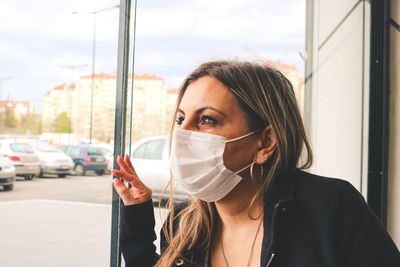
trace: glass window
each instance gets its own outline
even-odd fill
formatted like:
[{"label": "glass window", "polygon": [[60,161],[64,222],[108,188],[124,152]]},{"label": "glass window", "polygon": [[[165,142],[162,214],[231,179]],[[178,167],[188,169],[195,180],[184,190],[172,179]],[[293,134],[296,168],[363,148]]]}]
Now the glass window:
[{"label": "glass window", "polygon": [[165,140],[158,140],[154,141],[151,141],[146,144],[146,150],[144,158],[147,159],[151,159],[160,160],[162,159],[163,149],[164,151]]},{"label": "glass window", "polygon": [[81,152],[81,148],[79,147],[71,147],[67,150],[67,154],[72,157],[75,157],[80,156]]},{"label": "glass window", "polygon": [[34,149],[41,152],[60,152],[56,148],[48,144],[44,143],[29,143],[30,146]]},{"label": "glass window", "polygon": [[12,143],[14,144],[10,144],[10,147],[13,152],[22,153],[33,153],[33,151],[30,146],[24,143]]},{"label": "glass window", "polygon": [[[302,56],[304,52],[304,29],[305,0],[295,0],[279,2],[259,0],[239,1],[185,1],[184,6],[181,1],[172,1],[148,0],[133,2],[130,10],[120,14],[130,14],[129,48],[123,46],[125,40],[119,39],[120,49],[129,50],[122,53],[129,56],[119,58],[121,68],[117,77],[121,82],[117,92],[117,102],[127,105],[116,105],[116,114],[121,114],[120,121],[116,120],[115,137],[116,149],[120,150],[119,146],[127,148],[124,152],[131,156],[133,165],[142,181],[152,189],[155,202],[159,199],[168,196],[168,192],[163,194],[170,175],[168,167],[151,160],[161,160],[167,139],[163,140],[153,137],[167,135],[170,131],[179,89],[185,77],[201,63],[216,60],[248,60],[271,65],[281,70],[293,84],[298,101],[302,105],[304,83],[303,78],[304,62]],[[111,262],[118,262],[117,242],[112,242]],[[113,204],[113,221],[117,222],[119,205],[115,200]],[[186,193],[179,188],[174,192],[175,196],[186,197]],[[112,229],[112,237],[119,234],[116,222]],[[115,191],[112,199],[119,199]],[[123,140],[119,138],[125,133]],[[116,155],[123,152],[115,151]],[[124,17],[119,21],[124,22]],[[122,80],[127,76],[127,81]]]},{"label": "glass window", "polygon": [[[137,1],[47,1],[42,4],[5,0],[0,2],[0,25],[6,25],[0,32],[7,37],[2,39],[0,74],[0,127],[4,135],[11,138],[23,136],[48,142],[50,146],[39,146],[41,151],[52,151],[52,145],[67,154],[41,155],[41,159],[53,166],[47,170],[37,168],[34,178],[35,182],[22,184],[29,190],[14,190],[15,197],[0,193],[0,202],[12,199],[45,199],[61,201],[56,207],[60,214],[65,214],[63,207],[80,225],[61,237],[53,232],[63,228],[65,220],[48,211],[53,220],[43,220],[45,232],[37,232],[37,239],[49,240],[48,244],[59,241],[66,242],[64,238],[76,236],[91,241],[88,245],[71,250],[70,257],[88,260],[81,265],[105,266],[110,262],[118,262],[117,246],[113,239],[118,236],[118,198],[112,190],[110,173],[117,155],[128,155],[141,178],[153,191],[153,200],[157,201],[169,180],[168,165],[161,161],[169,140],[157,137],[168,135],[180,86],[183,80],[198,64],[208,60],[242,58],[259,61],[272,60],[288,70],[296,82],[298,77],[292,66],[302,72],[302,60],[298,53],[304,51],[304,0],[277,1],[249,0],[212,1],[208,0],[168,1],[155,0]],[[89,149],[89,155],[104,154],[108,166],[97,164],[97,171],[72,161],[69,157],[85,159],[84,145],[108,148],[112,153],[106,153],[101,149]],[[11,228],[4,222],[18,220],[17,216],[0,223],[0,227],[14,230],[4,247],[12,248],[12,242],[22,244],[21,249],[28,251],[32,244],[24,242],[25,232],[17,227]],[[129,47],[118,47],[119,14],[129,14]],[[54,250],[50,253],[42,246],[37,258],[52,257],[65,263],[63,251]],[[103,204],[102,213],[98,206],[85,205],[85,212],[75,204],[70,209],[71,201]],[[36,208],[30,204],[43,206],[42,202],[21,205],[20,215]],[[125,54],[128,63],[124,67],[124,76],[119,76],[122,72],[121,64],[116,63],[123,58]],[[22,262],[24,257],[11,257],[17,266],[30,265]],[[29,216],[29,221],[37,221],[44,215],[35,213],[39,218]],[[12,139],[11,143],[30,143],[31,141]],[[110,227],[111,203],[114,228]],[[15,145],[16,151],[30,149]],[[110,235],[113,254],[109,257]],[[176,195],[185,193],[177,188]],[[33,45],[14,45],[26,42]],[[39,48],[47,53],[36,53]],[[14,252],[3,251],[6,256]],[[126,77],[127,81],[123,81],[118,77]],[[56,206],[49,202],[48,207]],[[112,229],[112,235],[106,233]]]},{"label": "glass window", "polygon": [[94,147],[88,147],[87,150],[87,154],[90,156],[99,156],[103,155],[102,150],[98,148]]},{"label": "glass window", "polygon": [[[8,229],[1,232],[0,257],[0,266],[34,266],[51,267],[60,262],[67,266],[74,266],[73,259],[79,259],[80,266],[109,266],[112,181],[110,173],[114,163],[113,156],[86,156],[84,145],[95,144],[113,150],[115,114],[118,29],[120,1],[105,1],[101,0],[37,2],[5,0],[0,2],[0,47],[0,137],[3,146],[0,154],[13,155],[13,164],[26,163],[26,168],[17,168],[18,179],[12,179],[14,184],[4,187],[0,183],[0,214],[7,214],[7,220],[0,219],[0,229]],[[86,241],[84,246],[71,246],[67,254],[62,248],[54,248],[55,243],[72,244],[76,238]],[[18,257],[14,244],[18,244],[19,249],[28,253],[25,257]],[[89,155],[100,155],[99,149],[89,149]],[[15,174],[2,172],[2,177],[7,179]],[[15,204],[9,201],[30,200],[26,203]],[[19,227],[17,222],[32,222],[23,227]],[[74,219],[65,221],[65,214]],[[91,160],[97,163],[87,167]]]},{"label": "glass window", "polygon": [[66,152],[68,148],[69,147],[63,146],[57,146],[57,149],[65,153],[66,153]]},{"label": "glass window", "polygon": [[162,159],[162,155],[164,150],[165,140],[155,140],[153,141],[149,141],[139,147],[138,149],[134,151],[133,157],[136,158],[149,159],[160,160]]},{"label": "glass window", "polygon": [[106,148],[102,147],[98,147],[98,148],[100,151],[102,155],[111,156],[113,155],[113,152],[110,150]]},{"label": "glass window", "polygon": [[147,144],[146,143],[141,145],[134,151],[133,156],[135,158],[144,158]]}]

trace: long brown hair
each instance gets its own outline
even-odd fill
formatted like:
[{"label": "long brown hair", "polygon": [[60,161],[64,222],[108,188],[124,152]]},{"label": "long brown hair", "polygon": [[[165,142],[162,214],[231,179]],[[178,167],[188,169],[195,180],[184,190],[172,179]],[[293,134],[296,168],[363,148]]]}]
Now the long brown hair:
[{"label": "long brown hair", "polygon": [[[175,116],[185,91],[191,82],[207,75],[216,78],[232,91],[238,103],[247,115],[250,130],[260,130],[270,125],[277,141],[277,148],[269,160],[263,165],[264,175],[257,180],[260,185],[258,192],[254,195],[251,206],[258,200],[262,200],[271,182],[274,178],[299,168],[303,169],[311,167],[312,161],[312,152],[310,147],[291,83],[281,72],[269,66],[250,62],[232,61],[213,61],[202,64],[189,75],[183,82],[177,101]],[[214,205],[191,196],[188,206],[175,215],[173,205],[173,193],[175,185],[171,176],[171,194],[168,206],[170,211],[169,222],[163,225],[163,229],[168,245],[156,266],[172,266],[177,259],[181,257],[184,250],[197,249],[207,249],[211,242],[212,234],[215,230],[217,220]],[[173,229],[173,220],[179,217],[179,225],[174,233]],[[304,158],[301,160],[304,148]],[[173,125],[170,130],[172,135]]]}]

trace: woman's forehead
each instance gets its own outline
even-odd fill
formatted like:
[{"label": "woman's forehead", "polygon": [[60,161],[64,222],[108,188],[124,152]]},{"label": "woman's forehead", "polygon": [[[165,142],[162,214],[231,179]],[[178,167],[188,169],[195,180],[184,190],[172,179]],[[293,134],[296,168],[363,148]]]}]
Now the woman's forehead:
[{"label": "woman's forehead", "polygon": [[195,109],[199,108],[203,106],[210,106],[228,111],[234,109],[237,103],[233,94],[225,85],[215,78],[210,76],[205,76],[193,81],[192,81],[186,89],[179,106],[181,110],[185,111],[185,109]]}]

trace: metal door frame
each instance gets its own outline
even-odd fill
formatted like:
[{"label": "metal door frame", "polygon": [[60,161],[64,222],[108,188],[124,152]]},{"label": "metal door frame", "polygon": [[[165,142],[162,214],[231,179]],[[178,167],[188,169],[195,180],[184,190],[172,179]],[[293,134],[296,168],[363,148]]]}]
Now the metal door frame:
[{"label": "metal door frame", "polygon": [[[119,169],[116,159],[118,155],[125,155],[125,145],[127,113],[127,98],[128,86],[129,64],[130,19],[131,9],[131,0],[120,0],[120,6],[118,48],[117,77],[116,99],[115,114],[114,147],[114,158],[113,169]],[[119,223],[120,209],[122,205],[121,198],[112,186],[112,206],[111,229],[111,241],[110,264],[111,267],[121,267],[121,254],[119,246]]]}]

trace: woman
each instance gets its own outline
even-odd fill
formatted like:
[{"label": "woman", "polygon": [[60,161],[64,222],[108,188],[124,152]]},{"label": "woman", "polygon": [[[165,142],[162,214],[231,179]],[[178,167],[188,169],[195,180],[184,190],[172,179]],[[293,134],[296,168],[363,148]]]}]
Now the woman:
[{"label": "woman", "polygon": [[287,78],[278,71],[270,67],[249,62],[227,61],[216,61],[202,64],[184,80],[177,102],[176,123],[173,129],[170,162],[170,168],[172,173],[171,192],[174,187],[174,180],[190,194],[190,200],[175,207],[169,204],[170,214],[161,233],[161,257],[155,251],[154,216],[151,199],[151,190],[141,182],[128,158],[117,158],[121,171],[113,170],[113,174],[129,182],[132,186],[130,190],[118,179],[114,179],[114,185],[125,205],[122,209],[120,229],[120,244],[127,266],[241,266],[308,266],[400,266],[399,251],[380,222],[374,215],[356,189],[345,181],[312,175],[299,170],[310,167],[312,160],[312,155],[292,87]]}]

